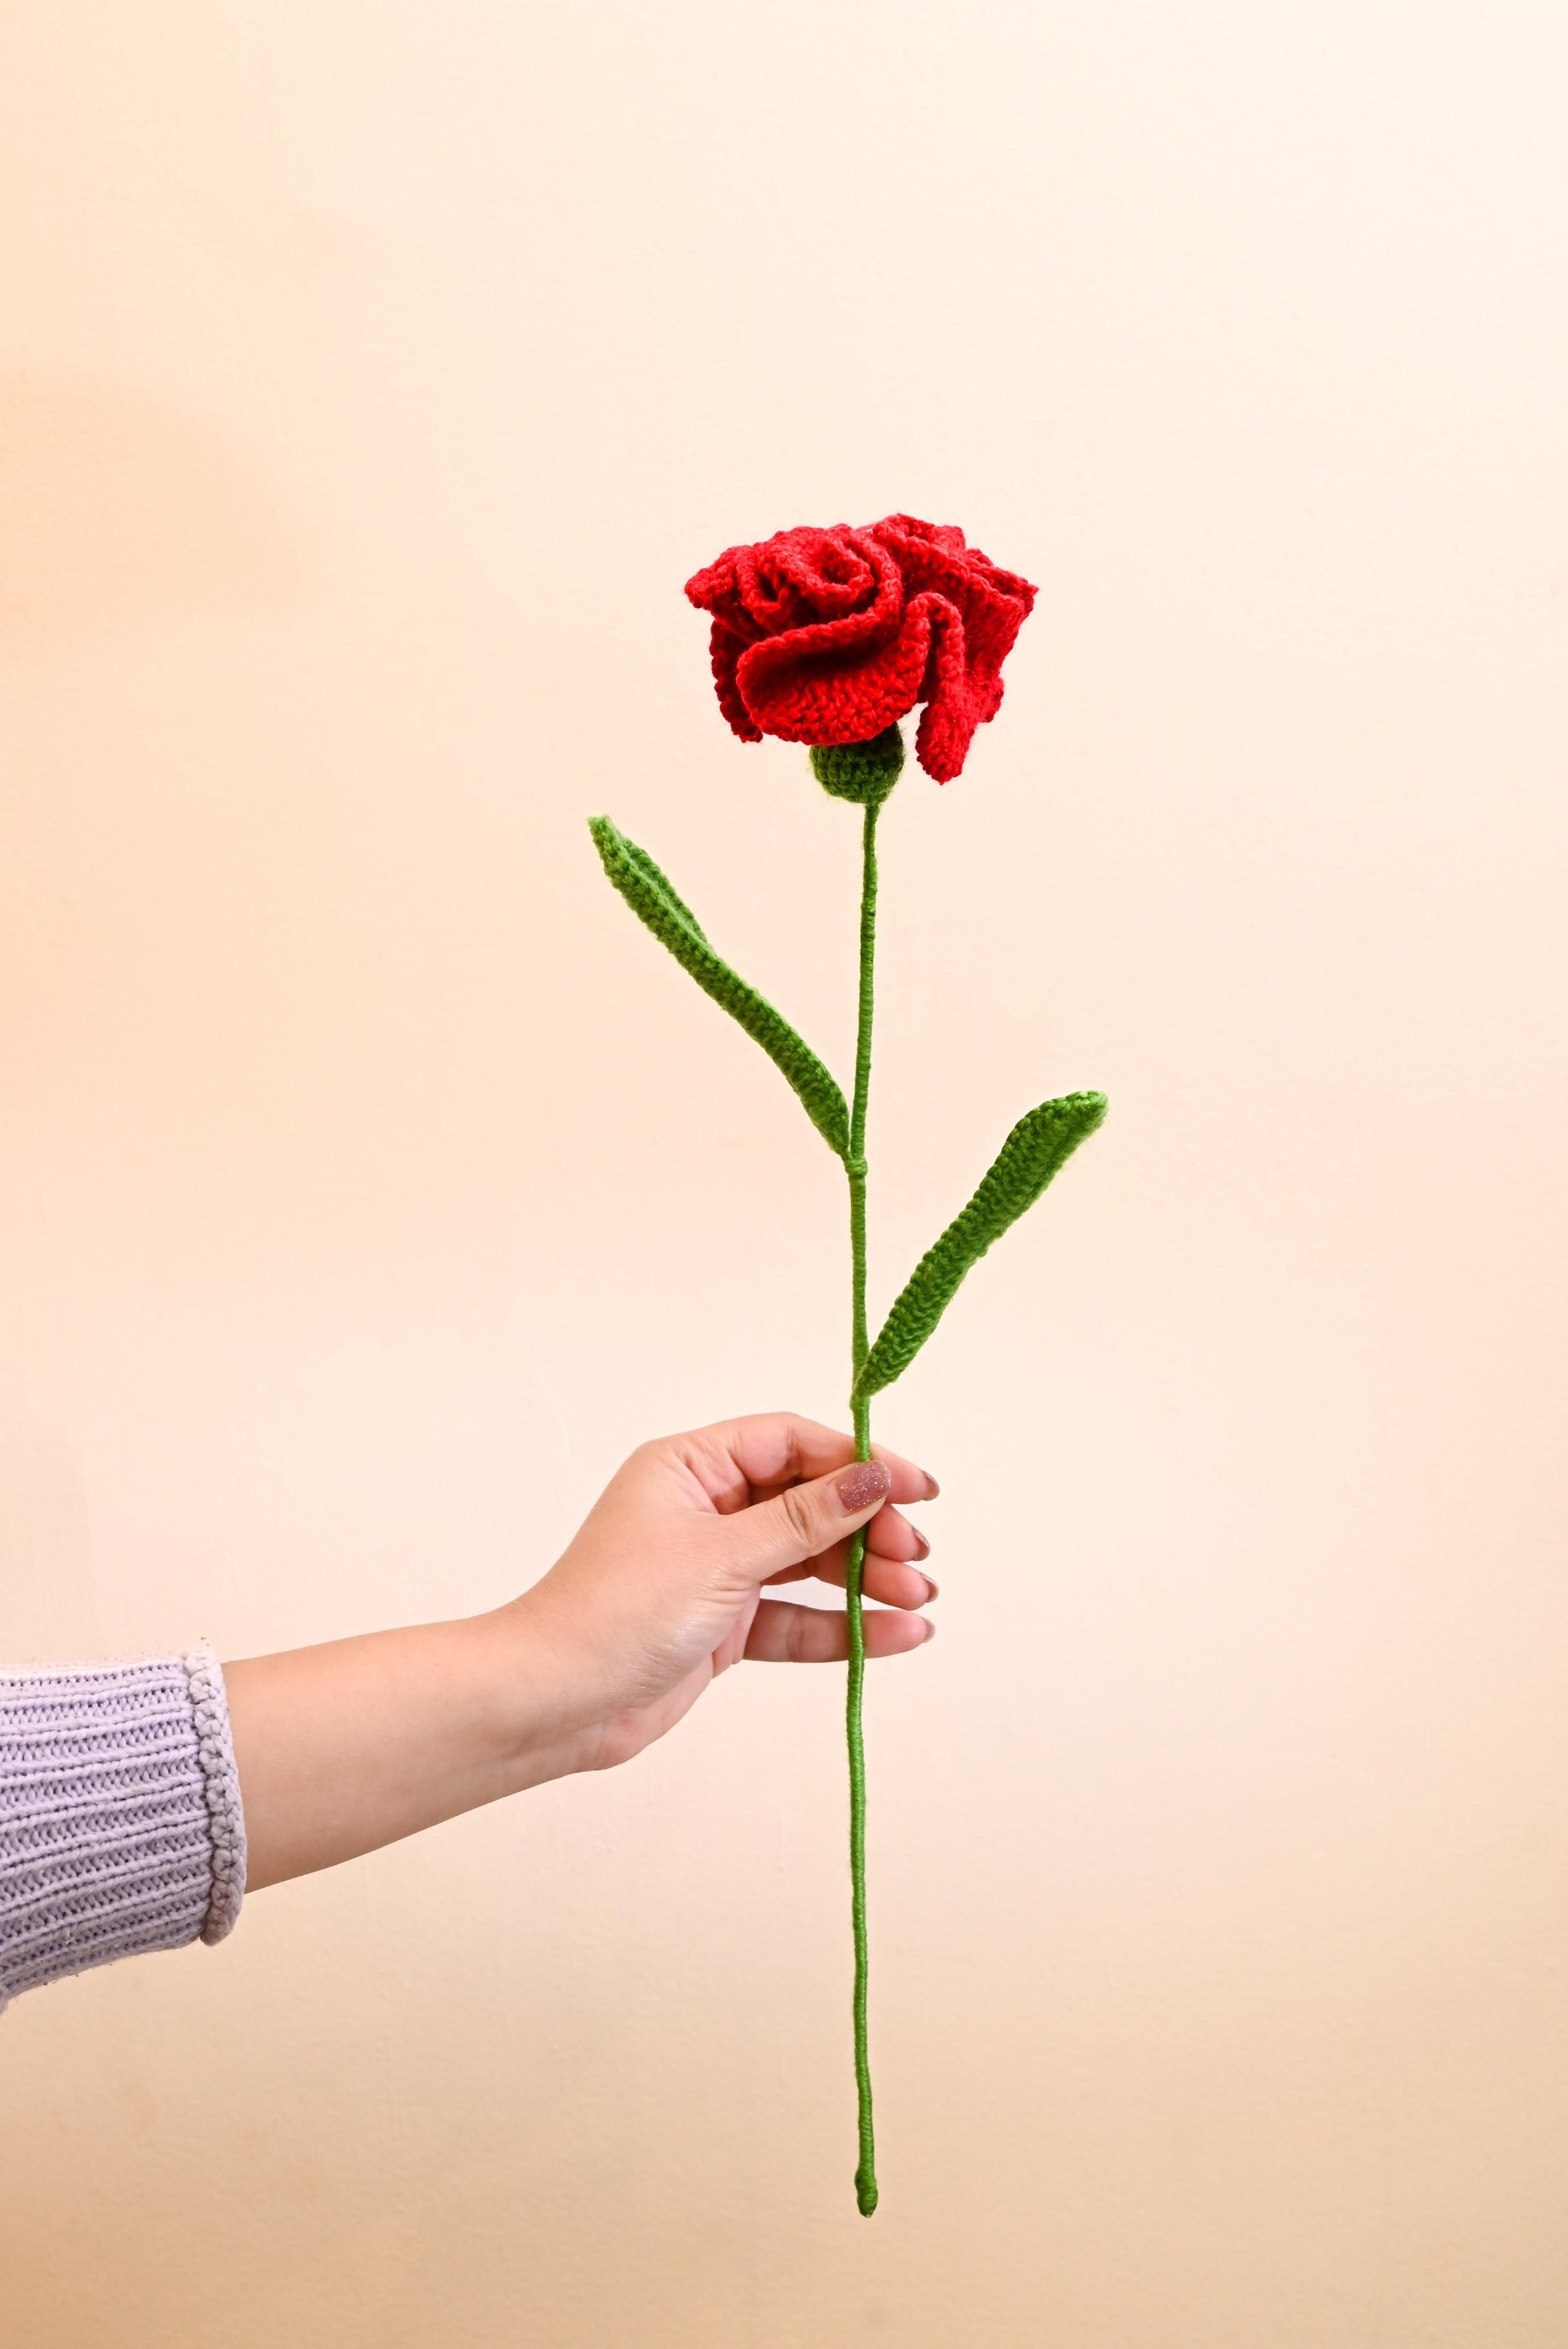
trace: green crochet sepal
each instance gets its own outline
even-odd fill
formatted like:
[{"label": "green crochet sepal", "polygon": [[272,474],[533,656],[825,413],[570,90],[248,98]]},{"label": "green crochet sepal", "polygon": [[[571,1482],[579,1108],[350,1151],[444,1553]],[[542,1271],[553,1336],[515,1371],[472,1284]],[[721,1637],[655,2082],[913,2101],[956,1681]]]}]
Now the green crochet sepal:
[{"label": "green crochet sepal", "polygon": [[699,923],[650,856],[603,816],[589,819],[589,828],[607,877],[648,928],[711,998],[719,1003],[767,1053],[794,1089],[812,1122],[836,1154],[844,1158],[849,1146],[849,1118],[845,1098],[836,1080],[787,1021],[714,952]]},{"label": "green crochet sepal", "polygon": [[893,1307],[855,1383],[852,1401],[862,1402],[898,1379],[931,1334],[968,1271],[1009,1227],[1033,1206],[1070,1155],[1103,1122],[1108,1107],[1104,1094],[1085,1091],[1044,1103],[1019,1120],[966,1207],[924,1256]]}]

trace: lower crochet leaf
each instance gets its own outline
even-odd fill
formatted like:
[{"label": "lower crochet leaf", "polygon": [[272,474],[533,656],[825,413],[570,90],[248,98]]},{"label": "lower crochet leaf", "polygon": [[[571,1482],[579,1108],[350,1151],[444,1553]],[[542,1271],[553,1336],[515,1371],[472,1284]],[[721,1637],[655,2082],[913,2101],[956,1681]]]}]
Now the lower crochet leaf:
[{"label": "lower crochet leaf", "polygon": [[826,1068],[784,1018],[723,961],[709,943],[699,923],[650,857],[605,817],[591,818],[588,825],[608,878],[645,925],[705,992],[729,1012],[772,1059],[795,1092],[812,1121],[836,1154],[842,1157],[848,1148],[849,1115],[841,1089]]},{"label": "lower crochet leaf", "polygon": [[1037,1199],[1076,1147],[1101,1124],[1107,1112],[1105,1095],[1086,1091],[1045,1102],[1018,1122],[968,1205],[923,1257],[894,1305],[857,1381],[853,1399],[865,1399],[897,1381],[926,1342],[970,1268]]}]

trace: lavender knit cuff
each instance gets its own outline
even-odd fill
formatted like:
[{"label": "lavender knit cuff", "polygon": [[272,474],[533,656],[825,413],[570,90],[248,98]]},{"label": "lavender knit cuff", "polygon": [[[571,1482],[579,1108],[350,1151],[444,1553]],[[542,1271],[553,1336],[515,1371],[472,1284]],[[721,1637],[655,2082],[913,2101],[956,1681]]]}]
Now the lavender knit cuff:
[{"label": "lavender knit cuff", "polygon": [[131,1954],[225,1937],[237,1918],[245,1883],[244,1832],[221,1668],[204,1648],[190,1655],[0,1675],[0,2008],[21,1991]]}]

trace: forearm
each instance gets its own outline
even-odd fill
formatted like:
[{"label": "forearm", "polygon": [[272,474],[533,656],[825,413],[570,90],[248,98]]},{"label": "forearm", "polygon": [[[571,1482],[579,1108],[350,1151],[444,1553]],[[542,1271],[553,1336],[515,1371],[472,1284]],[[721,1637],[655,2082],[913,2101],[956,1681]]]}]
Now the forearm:
[{"label": "forearm", "polygon": [[244,1890],[334,1865],[549,1778],[624,1764],[679,1722],[716,1675],[740,1661],[842,1662],[847,1650],[845,1615],[775,1598],[772,1587],[815,1576],[843,1587],[852,1534],[868,1527],[863,1588],[878,1609],[863,1619],[867,1655],[909,1653],[933,1628],[916,1610],[936,1594],[922,1564],[929,1546],[895,1504],[934,1497],[934,1479],[890,1454],[858,1464],[849,1437],[786,1414],[768,1413],[644,1445],[626,1462],[556,1565],[521,1598],[492,1613],[218,1665],[204,1652],[0,1677],[0,2007],[9,1994],[136,1951],[220,1939],[233,1927]]},{"label": "forearm", "polygon": [[523,1606],[515,1604],[482,1617],[372,1634],[224,1665],[234,1743],[245,1818],[251,1889],[332,1866],[574,1767],[558,1737],[546,1661]]}]

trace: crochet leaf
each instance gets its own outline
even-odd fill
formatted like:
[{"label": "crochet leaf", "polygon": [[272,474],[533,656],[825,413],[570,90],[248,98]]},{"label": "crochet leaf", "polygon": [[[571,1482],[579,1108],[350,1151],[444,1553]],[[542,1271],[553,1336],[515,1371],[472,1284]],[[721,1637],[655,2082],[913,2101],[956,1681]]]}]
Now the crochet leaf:
[{"label": "crochet leaf", "polygon": [[607,877],[645,925],[708,995],[728,1011],[772,1059],[795,1092],[812,1121],[835,1153],[842,1157],[848,1149],[849,1120],[844,1095],[833,1076],[784,1019],[721,958],[709,943],[698,921],[649,856],[604,816],[590,819],[589,827]]},{"label": "crochet leaf", "polygon": [[1084,1092],[1044,1102],[1018,1122],[968,1205],[923,1257],[896,1301],[856,1381],[853,1400],[859,1402],[898,1380],[927,1341],[970,1268],[1036,1200],[1077,1146],[1103,1123],[1107,1104],[1103,1093]]}]

